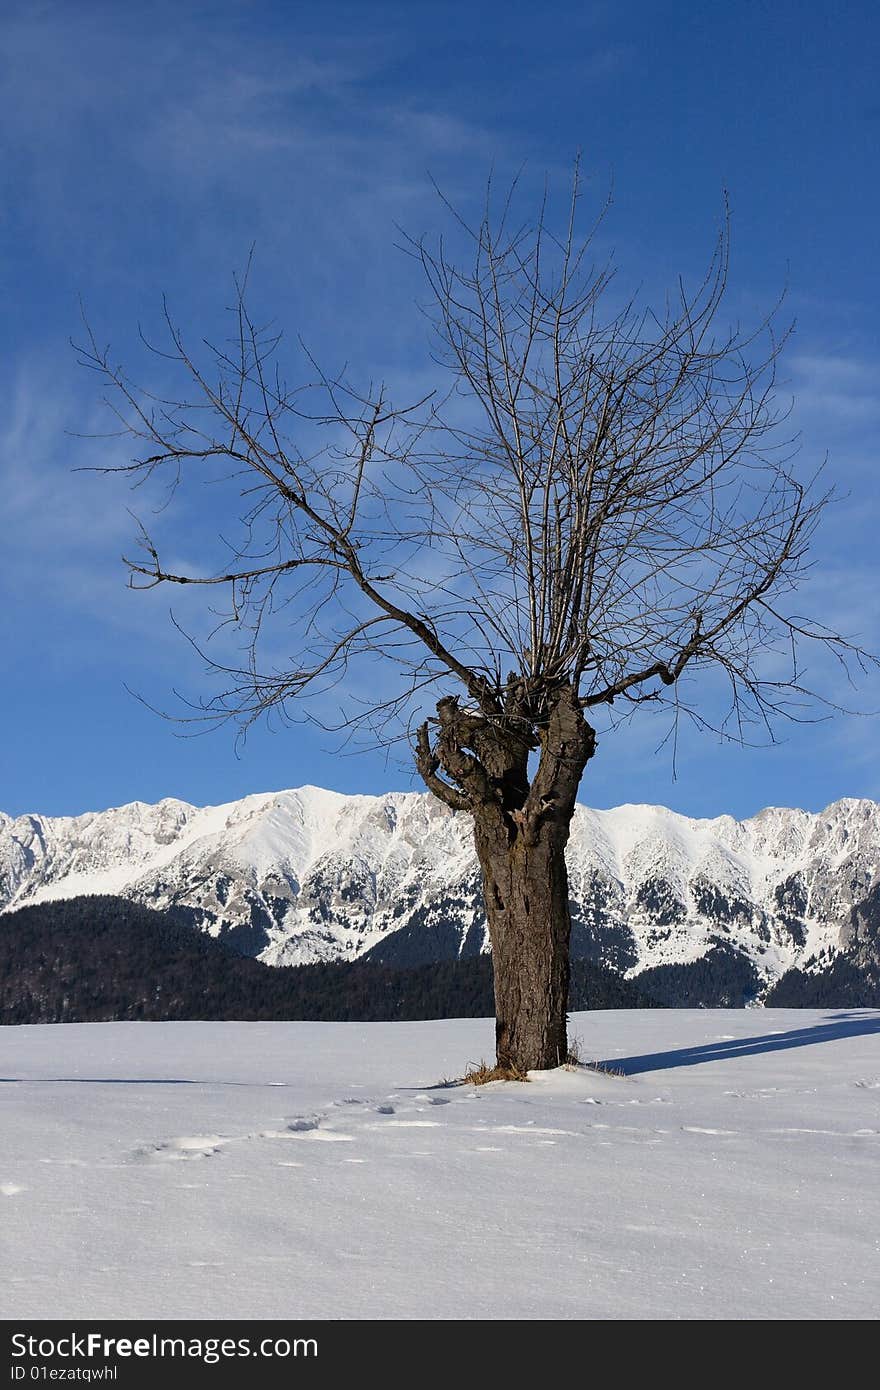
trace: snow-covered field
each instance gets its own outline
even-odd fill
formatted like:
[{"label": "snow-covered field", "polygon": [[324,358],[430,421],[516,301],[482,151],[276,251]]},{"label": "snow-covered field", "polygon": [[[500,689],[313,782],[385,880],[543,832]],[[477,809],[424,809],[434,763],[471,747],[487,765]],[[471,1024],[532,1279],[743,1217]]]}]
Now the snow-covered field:
[{"label": "snow-covered field", "polygon": [[584,1054],[613,1063],[626,1075],[564,1070],[482,1088],[439,1085],[492,1052],[492,1022],[484,1020],[386,1024],[94,1024],[0,1029],[0,1307],[3,1318],[179,1318],[474,1319],[875,1318],[880,1302],[880,1012],[748,1011],[599,1012],[572,1018]]}]

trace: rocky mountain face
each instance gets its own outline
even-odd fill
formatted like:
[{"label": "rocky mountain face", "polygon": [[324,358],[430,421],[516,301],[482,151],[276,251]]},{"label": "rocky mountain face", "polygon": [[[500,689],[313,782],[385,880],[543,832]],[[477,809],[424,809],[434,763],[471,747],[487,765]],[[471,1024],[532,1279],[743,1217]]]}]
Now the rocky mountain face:
[{"label": "rocky mountain face", "polygon": [[[392,965],[416,965],[480,953],[488,948],[469,819],[421,793],[350,797],[307,786],[298,790],[252,796],[225,806],[198,808],[173,799],[66,818],[0,816],[0,912],[32,903],[99,893],[123,896],[153,907],[183,909],[195,926],[272,965],[367,957]],[[866,800],[841,800],[818,814],[770,807],[749,820],[693,820],[656,806],[625,806],[602,812],[578,806],[569,849],[574,952],[634,977],[650,967],[697,962],[721,945],[751,961],[763,982],[772,983],[791,967],[821,972],[842,952],[877,961],[880,866],[880,805]]]},{"label": "rocky mountain face", "polygon": [[857,968],[875,975],[880,974],[880,883],[875,883],[869,894],[853,906],[848,923],[843,926],[840,937],[840,949]]}]

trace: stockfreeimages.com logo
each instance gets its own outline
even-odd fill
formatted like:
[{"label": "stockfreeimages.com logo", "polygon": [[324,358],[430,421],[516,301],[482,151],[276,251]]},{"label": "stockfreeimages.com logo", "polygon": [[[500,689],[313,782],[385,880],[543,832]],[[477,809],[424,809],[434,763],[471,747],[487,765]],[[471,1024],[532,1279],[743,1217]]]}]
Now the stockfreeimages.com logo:
[{"label": "stockfreeimages.com logo", "polygon": [[[29,1373],[27,1366],[19,1363],[23,1357],[34,1361],[96,1359],[107,1361],[132,1358],[145,1359],[173,1358],[199,1360],[209,1365],[228,1359],[254,1357],[273,1358],[318,1357],[318,1344],[315,1338],[264,1338],[255,1343],[249,1338],[200,1338],[164,1337],[154,1333],[144,1337],[108,1337],[98,1331],[85,1334],[70,1333],[57,1338],[37,1337],[15,1332],[11,1335],[12,1357],[18,1359],[12,1369],[12,1380],[25,1379]],[[75,1377],[80,1379],[103,1378],[100,1373]]]}]

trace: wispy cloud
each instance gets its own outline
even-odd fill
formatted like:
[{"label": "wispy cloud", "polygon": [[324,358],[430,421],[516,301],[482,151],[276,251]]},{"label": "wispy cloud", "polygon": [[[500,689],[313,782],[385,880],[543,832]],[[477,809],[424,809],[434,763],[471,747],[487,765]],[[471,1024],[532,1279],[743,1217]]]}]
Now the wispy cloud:
[{"label": "wispy cloud", "polygon": [[[20,362],[13,376],[2,384],[2,423],[0,427],[0,492],[4,500],[4,552],[0,575],[0,606],[7,629],[20,624],[32,659],[38,659],[42,642],[53,642],[69,623],[74,648],[81,648],[84,657],[108,643],[131,642],[134,649],[148,639],[154,660],[167,661],[170,648],[166,597],[130,594],[120,554],[131,549],[133,496],[124,478],[86,471],[125,461],[122,443],[89,437],[89,432],[106,430],[107,422],[94,401],[85,407],[71,382],[44,360]],[[139,499],[147,512],[155,499],[147,495]]]},{"label": "wispy cloud", "polygon": [[860,428],[880,420],[880,363],[869,358],[823,353],[794,354],[789,360],[799,419],[809,419],[812,425],[821,420],[826,422],[831,437],[841,428]]},{"label": "wispy cloud", "polygon": [[[28,216],[39,237],[62,242],[88,228],[102,254],[132,214],[166,218],[171,232],[176,217],[197,237],[270,233],[273,243],[305,244],[317,223],[350,236],[353,221],[361,237],[377,211],[384,210],[382,235],[387,238],[402,199],[430,196],[425,168],[472,153],[483,161],[503,154],[485,130],[454,112],[411,96],[393,98],[382,79],[384,65],[399,55],[404,30],[377,21],[370,34],[304,34],[299,45],[273,43],[268,25],[244,24],[245,11],[220,7],[223,22],[214,25],[202,8],[166,7],[158,24],[154,7],[52,4],[19,6],[4,20],[0,83],[4,120],[0,144],[20,215]],[[88,257],[89,244],[78,244],[78,254]]]}]

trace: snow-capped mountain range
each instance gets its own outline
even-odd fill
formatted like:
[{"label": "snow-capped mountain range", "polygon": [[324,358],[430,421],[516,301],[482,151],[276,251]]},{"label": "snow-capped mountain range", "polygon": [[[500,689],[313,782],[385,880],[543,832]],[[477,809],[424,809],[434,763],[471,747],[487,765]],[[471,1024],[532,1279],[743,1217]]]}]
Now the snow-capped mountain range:
[{"label": "snow-capped mountain range", "polygon": [[[158,908],[184,909],[195,926],[229,940],[238,950],[276,965],[366,956],[401,966],[477,953],[488,948],[469,819],[422,793],[349,796],[305,786],[202,809],[171,798],[72,817],[0,816],[0,912],[33,903],[90,894],[118,894]],[[696,961],[722,942],[744,954],[768,983],[793,966],[822,969],[846,944],[852,909],[862,904],[880,877],[880,804],[845,798],[818,814],[772,807],[747,820],[694,820],[656,806],[629,805],[602,812],[578,805],[568,855],[574,923],[573,950],[633,976],[652,966]]]}]

